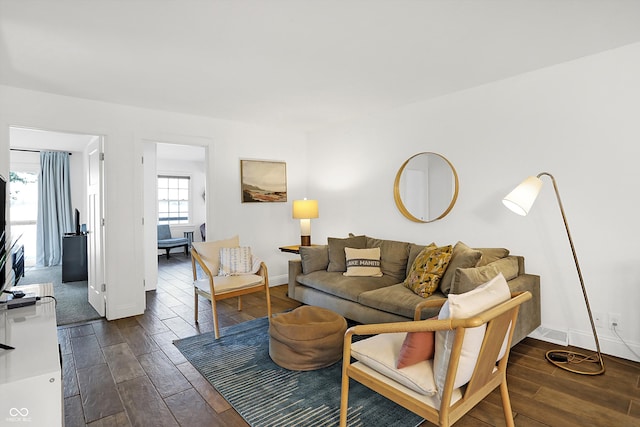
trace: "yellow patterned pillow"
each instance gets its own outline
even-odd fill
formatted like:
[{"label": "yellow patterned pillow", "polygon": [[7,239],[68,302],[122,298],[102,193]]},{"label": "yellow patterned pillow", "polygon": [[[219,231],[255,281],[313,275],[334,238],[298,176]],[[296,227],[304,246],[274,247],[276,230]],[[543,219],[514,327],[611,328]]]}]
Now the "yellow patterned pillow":
[{"label": "yellow patterned pillow", "polygon": [[411,269],[404,282],[404,285],[418,295],[426,298],[431,295],[437,290],[441,279],[449,263],[452,253],[452,245],[437,247],[436,248],[429,246],[422,250],[413,262]]}]

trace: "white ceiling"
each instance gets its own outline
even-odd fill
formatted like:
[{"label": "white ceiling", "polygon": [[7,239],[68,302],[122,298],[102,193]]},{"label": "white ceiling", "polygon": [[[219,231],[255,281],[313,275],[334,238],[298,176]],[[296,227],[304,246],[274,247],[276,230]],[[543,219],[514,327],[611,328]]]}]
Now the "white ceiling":
[{"label": "white ceiling", "polygon": [[315,130],[376,112],[450,93],[635,42],[640,41],[640,0],[231,0],[0,0],[0,84],[83,98],[308,131]]}]

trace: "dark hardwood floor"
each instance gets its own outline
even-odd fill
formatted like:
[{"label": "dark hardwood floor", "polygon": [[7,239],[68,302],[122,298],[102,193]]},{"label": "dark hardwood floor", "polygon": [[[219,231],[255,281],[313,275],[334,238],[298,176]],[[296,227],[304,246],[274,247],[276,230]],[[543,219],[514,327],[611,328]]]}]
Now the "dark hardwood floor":
[{"label": "dark hardwood floor", "polygon": [[[58,327],[63,362],[65,421],[67,427],[84,426],[248,426],[209,383],[186,360],[171,342],[175,339],[209,331],[213,328],[209,301],[201,300],[198,326],[194,324],[190,260],[177,254],[168,261],[161,256],[158,289],[147,293],[147,309],[144,315],[108,322],[103,320]],[[525,427],[536,426],[640,426],[640,363],[610,357],[606,357],[607,374],[596,377],[581,376],[560,370],[544,360],[544,353],[554,345],[527,338],[512,349],[508,373],[510,393],[516,425]],[[263,296],[254,294],[243,298],[243,312],[237,312],[234,299],[225,301],[219,305],[221,327],[227,326],[267,315]],[[458,422],[455,426],[504,426],[499,394],[495,392]],[[278,286],[271,289],[273,312],[281,312],[300,305],[286,296],[286,286]]]}]

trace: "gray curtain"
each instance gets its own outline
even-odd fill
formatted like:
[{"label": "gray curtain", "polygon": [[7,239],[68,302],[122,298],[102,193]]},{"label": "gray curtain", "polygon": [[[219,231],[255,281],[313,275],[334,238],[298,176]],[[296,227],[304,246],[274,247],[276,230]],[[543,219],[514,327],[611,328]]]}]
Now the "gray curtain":
[{"label": "gray curtain", "polygon": [[36,262],[38,266],[51,266],[60,264],[62,260],[62,240],[64,233],[70,233],[74,231],[71,200],[69,169],[69,154],[65,152],[41,152],[40,157],[41,173],[40,171],[37,227]]}]

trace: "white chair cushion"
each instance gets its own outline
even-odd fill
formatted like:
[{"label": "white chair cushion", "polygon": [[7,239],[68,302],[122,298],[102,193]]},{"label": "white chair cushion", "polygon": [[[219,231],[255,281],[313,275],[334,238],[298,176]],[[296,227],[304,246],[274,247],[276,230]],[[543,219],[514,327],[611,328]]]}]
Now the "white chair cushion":
[{"label": "white chair cushion", "polygon": [[351,344],[351,353],[354,358],[387,377],[420,394],[429,396],[436,393],[436,387],[433,372],[433,360],[428,360],[400,369],[396,369],[399,353],[407,333],[391,333],[387,334],[380,334]]},{"label": "white chair cushion", "polygon": [[[510,291],[504,276],[500,273],[493,279],[471,291],[459,295],[448,294],[448,300],[443,306],[438,317],[439,319],[456,318],[466,318],[471,317],[510,299]],[[475,367],[486,329],[486,324],[476,328],[470,328],[466,330],[462,349],[454,384],[454,390],[460,387],[469,381]],[[445,382],[452,348],[455,336],[455,331],[437,331],[435,348],[434,365],[435,381],[440,399]]]},{"label": "white chair cushion", "polygon": [[196,250],[209,270],[210,270],[213,275],[217,274],[219,270],[220,260],[219,256],[220,248],[227,247],[239,247],[239,238],[237,235],[227,239],[210,242],[193,242],[192,245]]},{"label": "white chair cushion", "polygon": [[[238,290],[255,286],[263,282],[262,276],[251,274],[245,274],[247,275],[231,276],[218,276],[214,277],[214,286],[216,295],[222,294]],[[195,280],[194,284],[197,288],[210,294],[210,287],[208,278]]]},{"label": "white chair cushion", "polygon": [[[435,393],[428,395],[421,393],[417,393],[416,391],[388,378],[387,376],[380,373],[361,362],[355,362],[352,366],[357,369],[381,381],[382,381],[405,394],[426,404],[436,409],[440,409],[441,400]],[[451,405],[462,398],[462,393],[460,388],[453,390],[451,401]]]}]

